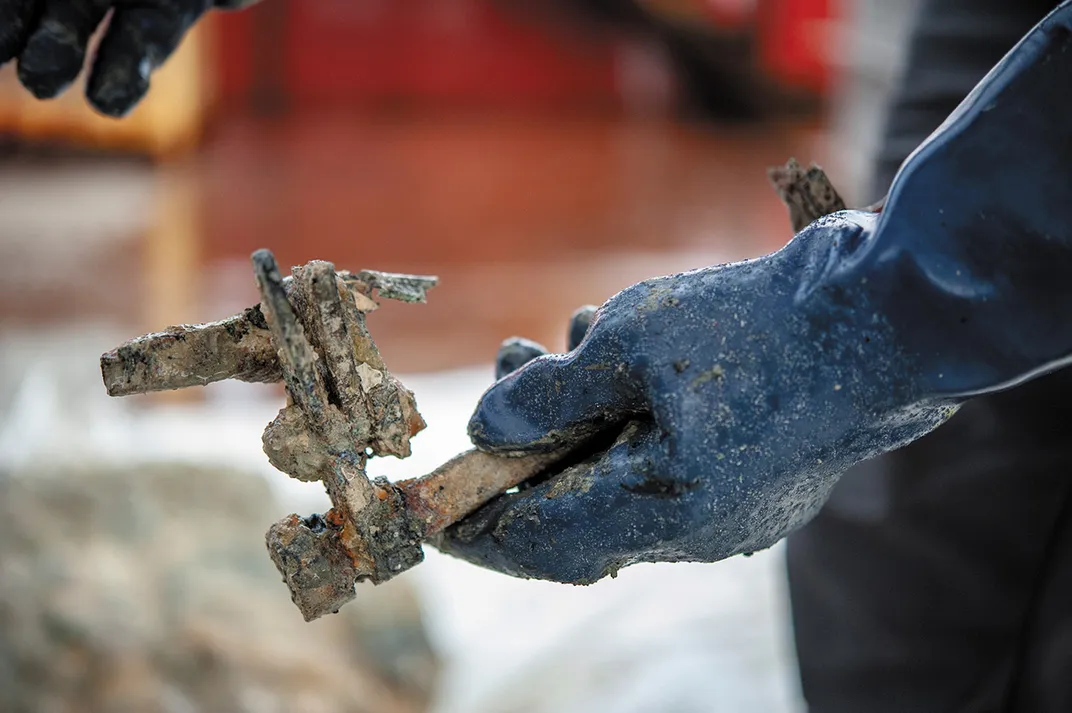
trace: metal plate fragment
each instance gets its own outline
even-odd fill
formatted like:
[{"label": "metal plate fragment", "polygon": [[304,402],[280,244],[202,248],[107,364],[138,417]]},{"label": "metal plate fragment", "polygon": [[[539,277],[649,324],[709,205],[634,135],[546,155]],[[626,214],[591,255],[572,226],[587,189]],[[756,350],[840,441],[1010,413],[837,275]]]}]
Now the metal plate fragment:
[{"label": "metal plate fragment", "polygon": [[428,290],[436,286],[438,278],[431,276],[421,276],[363,270],[356,277],[378,291],[381,297],[406,302],[415,302],[422,303],[426,302]]}]

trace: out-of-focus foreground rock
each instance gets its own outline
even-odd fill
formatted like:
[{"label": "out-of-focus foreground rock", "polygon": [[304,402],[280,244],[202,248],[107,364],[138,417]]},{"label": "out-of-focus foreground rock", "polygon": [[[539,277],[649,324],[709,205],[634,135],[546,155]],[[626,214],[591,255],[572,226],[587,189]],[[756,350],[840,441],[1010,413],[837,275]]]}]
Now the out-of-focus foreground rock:
[{"label": "out-of-focus foreground rock", "polygon": [[425,635],[417,600],[404,579],[362,589],[360,597],[337,614],[307,625],[291,601],[263,546],[264,531],[285,512],[260,477],[226,470],[214,471],[184,466],[156,466],[131,472],[101,471],[0,473],[0,710],[10,713],[228,713],[415,713],[428,707],[439,665]]}]

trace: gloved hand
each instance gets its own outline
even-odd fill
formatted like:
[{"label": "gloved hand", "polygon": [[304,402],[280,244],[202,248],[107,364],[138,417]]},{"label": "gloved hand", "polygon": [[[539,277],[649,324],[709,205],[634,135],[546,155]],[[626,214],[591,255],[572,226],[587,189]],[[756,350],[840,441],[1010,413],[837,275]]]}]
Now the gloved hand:
[{"label": "gloved hand", "polygon": [[[650,561],[711,561],[768,547],[815,514],[844,469],[864,459],[904,444],[939,426],[964,399],[1011,385],[1066,363],[1072,353],[1072,180],[1067,169],[1072,97],[1061,89],[1072,75],[1072,0],[1049,16],[999,65],[943,126],[901,167],[882,214],[849,210],[815,221],[779,252],[755,260],[650,280],[624,290],[601,307],[583,340],[567,354],[539,356],[496,383],[482,398],[469,425],[476,446],[502,454],[555,450],[616,433],[613,444],[546,481],[496,499],[446,533],[441,548],[472,561],[513,575],[589,584],[632,563]],[[532,344],[499,365],[505,370],[541,350]]]},{"label": "gloved hand", "polygon": [[[583,341],[569,355],[542,355],[497,383],[482,399],[469,427],[477,447],[499,453],[555,449],[579,443],[599,432],[625,427],[610,449],[544,483],[496,500],[452,530],[443,548],[471,560],[514,575],[586,584],[638,561],[715,560],[768,547],[815,512],[841,472],[852,463],[915,438],[939,424],[953,409],[941,399],[926,404],[914,378],[923,366],[898,349],[898,339],[887,319],[878,318],[874,295],[857,285],[831,286],[825,267],[853,256],[875,224],[872,215],[848,213],[814,224],[780,252],[757,260],[642,282],[618,294],[599,310]],[[524,343],[507,345],[499,363]]]},{"label": "gloved hand", "polygon": [[253,0],[0,0],[0,66],[17,57],[17,71],[20,82],[39,99],[53,98],[63,92],[77,77],[83,66],[90,37],[111,9],[112,14],[90,70],[86,93],[90,104],[105,115],[120,117],[129,112],[148,91],[151,73],[172,54],[189,28],[211,7],[232,9],[254,4]]}]

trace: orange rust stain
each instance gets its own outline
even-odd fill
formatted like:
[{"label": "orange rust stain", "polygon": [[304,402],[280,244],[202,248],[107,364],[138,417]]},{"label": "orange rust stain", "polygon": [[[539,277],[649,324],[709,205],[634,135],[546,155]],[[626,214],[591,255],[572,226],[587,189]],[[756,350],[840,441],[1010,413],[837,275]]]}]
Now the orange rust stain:
[{"label": "orange rust stain", "polygon": [[354,545],[363,545],[357,534],[356,527],[348,521],[343,524],[339,540],[343,550],[349,555],[355,566],[360,571],[365,571],[371,568],[371,560],[366,553],[358,552]]},{"label": "orange rust stain", "polygon": [[423,430],[427,425],[422,416],[415,409],[411,411],[408,422],[409,432],[408,434],[411,438]]},{"label": "orange rust stain", "polygon": [[399,483],[404,496],[407,510],[414,516],[425,524],[427,534],[431,534],[436,532],[450,524],[449,517],[443,513],[455,511],[456,505],[448,495],[444,496],[442,484],[437,480],[416,479]]}]

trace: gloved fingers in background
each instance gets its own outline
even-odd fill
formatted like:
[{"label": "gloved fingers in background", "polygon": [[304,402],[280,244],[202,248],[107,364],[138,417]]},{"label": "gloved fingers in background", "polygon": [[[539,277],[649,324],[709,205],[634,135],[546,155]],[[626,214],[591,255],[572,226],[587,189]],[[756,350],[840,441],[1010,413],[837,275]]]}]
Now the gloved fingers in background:
[{"label": "gloved fingers in background", "polygon": [[16,58],[19,81],[36,97],[43,100],[58,96],[74,82],[84,66],[90,39],[104,21],[107,25],[87,80],[87,99],[94,108],[107,115],[118,117],[125,115],[144,97],[149,88],[151,72],[163,64],[175,50],[188,30],[210,7],[236,9],[254,4],[257,0],[152,0],[0,0],[0,65]]},{"label": "gloved fingers in background", "polygon": [[94,108],[109,116],[120,117],[132,110],[149,89],[151,72],[160,66],[176,49],[187,31],[208,8],[210,4],[204,0],[166,0],[150,5],[117,6],[102,39],[87,82],[87,99]]},{"label": "gloved fingers in background", "polygon": [[587,305],[581,307],[574,312],[570,320],[567,338],[569,352],[576,349],[581,343],[586,335],[594,319],[598,308],[592,305]]},{"label": "gloved fingers in background", "polygon": [[677,480],[669,466],[670,440],[650,421],[631,421],[612,446],[592,459],[573,466],[545,482],[495,499],[446,532],[438,545],[441,550],[487,568],[515,576],[578,584],[589,584],[630,564],[646,561],[678,561],[696,559],[691,549],[700,528],[706,500],[702,483]]},{"label": "gloved fingers in background", "polygon": [[82,68],[90,38],[105,17],[110,6],[110,0],[45,0],[40,5],[40,15],[18,56],[17,74],[22,85],[40,100],[56,97],[74,82]]},{"label": "gloved fingers in background", "polygon": [[0,0],[0,65],[4,64],[15,58],[24,46],[33,26],[33,22],[38,10],[38,0]]},{"label": "gloved fingers in background", "polygon": [[550,353],[543,345],[521,337],[513,337],[503,342],[496,356],[495,367],[495,379],[499,380],[509,375],[536,358]]},{"label": "gloved fingers in background", "polygon": [[[618,422],[641,410],[639,390],[610,340],[597,334],[566,355],[547,354],[539,344],[518,338],[505,342],[496,360],[496,373],[502,378],[484,394],[469,424],[469,435],[477,446],[492,452],[518,452],[552,450],[576,444],[611,423]],[[577,322],[590,323],[592,310],[584,308],[576,313],[571,323],[570,335],[582,334],[587,330],[577,326]]]},{"label": "gloved fingers in background", "polygon": [[[544,346],[530,340],[520,337],[514,337],[503,342],[497,354],[495,368],[495,378],[498,380],[510,374],[534,359],[550,352]],[[589,305],[576,309],[570,320],[567,335],[567,350],[572,351],[581,343],[594,317],[597,307]]]}]

